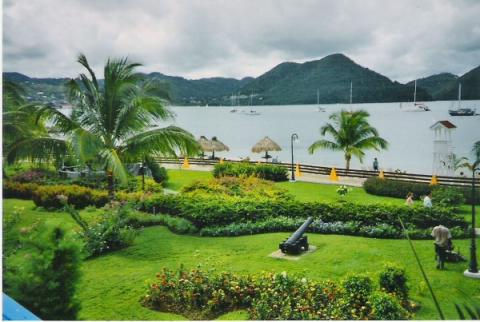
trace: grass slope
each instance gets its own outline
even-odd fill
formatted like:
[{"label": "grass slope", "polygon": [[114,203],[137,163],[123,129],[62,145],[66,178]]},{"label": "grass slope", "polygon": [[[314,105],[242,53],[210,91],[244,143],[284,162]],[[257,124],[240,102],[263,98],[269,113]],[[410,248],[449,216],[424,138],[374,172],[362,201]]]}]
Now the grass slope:
[{"label": "grass slope", "polygon": [[[274,259],[266,256],[277,249],[279,241],[287,237],[288,233],[278,233],[249,236],[213,238],[181,235],[173,234],[164,227],[151,227],[143,230],[136,239],[134,245],[126,249],[93,259],[85,261],[82,268],[83,274],[78,294],[82,304],[80,319],[97,320],[171,320],[184,319],[182,316],[149,310],[139,305],[139,300],[144,293],[148,283],[162,267],[176,269],[181,265],[190,268],[199,264],[217,269],[248,273],[255,273],[266,271],[297,273],[312,279],[331,279],[338,280],[350,272],[360,273],[369,272],[375,274],[379,272],[384,262],[396,262],[406,267],[413,299],[419,301],[422,307],[415,318],[422,319],[438,319],[435,310],[412,254],[405,240],[384,240],[358,237],[309,234],[310,243],[318,247],[317,251],[304,257],[296,262]],[[432,241],[413,241],[448,319],[457,319],[453,303],[480,303],[480,282],[465,278],[462,274],[468,263],[448,264],[446,271],[437,271],[434,267]],[[59,225],[72,229],[75,225],[68,214],[60,212],[47,213],[43,211],[33,210],[34,204],[30,201],[7,199],[4,203],[4,212],[11,212],[15,206],[25,207],[20,225],[28,225],[38,220],[46,221],[50,225]],[[223,315],[221,319],[246,319],[245,310]],[[469,244],[468,240],[454,241],[463,253],[467,253]],[[92,219],[98,215],[98,211],[90,212],[83,211],[82,214]]]}]

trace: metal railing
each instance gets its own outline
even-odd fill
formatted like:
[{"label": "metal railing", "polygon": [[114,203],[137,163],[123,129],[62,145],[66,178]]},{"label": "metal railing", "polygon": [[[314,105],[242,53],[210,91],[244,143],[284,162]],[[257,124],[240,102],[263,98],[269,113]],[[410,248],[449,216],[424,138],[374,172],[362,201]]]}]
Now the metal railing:
[{"label": "metal railing", "polygon": [[[432,175],[408,173],[392,172],[384,171],[384,175],[386,179],[391,179],[422,183],[431,183]],[[363,179],[378,176],[380,172],[374,171],[353,169],[335,168],[338,176],[343,177],[361,178]],[[443,185],[462,186],[470,186],[472,183],[472,179],[467,177],[443,176],[436,176],[438,183]],[[313,165],[299,164],[300,171],[304,173],[324,175],[330,175],[332,167],[326,167]],[[214,159],[188,158],[189,164],[196,165],[209,165],[213,166],[219,163],[220,160]],[[184,158],[156,158],[158,163],[183,165]],[[251,164],[256,164],[260,161],[234,160],[230,160],[224,159],[224,162],[236,163],[247,162]],[[267,163],[270,164],[281,166],[291,169],[291,163]],[[475,179],[475,184],[480,184],[480,179]],[[261,162],[260,163],[265,164],[265,162]]]}]

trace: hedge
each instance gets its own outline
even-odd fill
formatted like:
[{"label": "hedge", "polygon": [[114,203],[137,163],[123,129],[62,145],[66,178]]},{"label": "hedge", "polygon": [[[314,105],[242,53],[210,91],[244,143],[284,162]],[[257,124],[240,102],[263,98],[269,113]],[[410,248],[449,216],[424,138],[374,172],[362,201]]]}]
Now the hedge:
[{"label": "hedge", "polygon": [[140,209],[149,212],[163,213],[176,216],[180,216],[192,222],[198,228],[217,226],[223,226],[233,223],[252,221],[258,221],[268,218],[281,216],[291,218],[301,218],[312,217],[323,222],[350,221],[355,221],[364,226],[374,226],[383,223],[399,227],[398,215],[406,224],[410,224],[417,228],[429,228],[441,224],[451,227],[466,227],[467,224],[462,216],[454,214],[451,209],[442,207],[426,208],[419,206],[411,207],[400,205],[371,204],[365,205],[346,202],[329,203],[325,202],[302,202],[293,200],[277,201],[273,202],[266,199],[250,199],[230,198],[211,196],[159,195],[153,195],[139,203]]},{"label": "hedge", "polygon": [[[399,198],[406,198],[406,195],[410,192],[414,193],[414,198],[418,199],[422,196],[424,196],[436,189],[445,188],[446,186],[439,185],[433,186],[427,183],[410,182],[406,181],[389,179],[381,179],[377,177],[370,177],[363,183],[363,187],[367,193],[375,195]],[[472,200],[471,187],[449,187],[462,193],[467,203],[471,204]],[[476,204],[480,204],[480,189],[476,194]]]},{"label": "hedge", "polygon": [[[256,222],[246,222],[234,223],[224,226],[215,226],[202,228],[199,233],[202,236],[216,237],[250,235],[263,233],[282,232],[287,232],[289,234],[297,229],[304,222],[304,218],[275,217]],[[308,227],[307,232],[325,234],[333,234],[359,236],[378,238],[390,238],[401,239],[405,237],[402,229],[396,226],[384,223],[371,226],[363,226],[358,222],[353,221],[339,222],[324,222],[320,220],[316,220]],[[431,239],[431,228],[420,229],[414,228],[408,229],[410,237],[416,239]],[[456,227],[450,229],[453,238],[468,238],[470,234],[466,230]]]},{"label": "hedge", "polygon": [[216,178],[227,176],[241,177],[244,176],[246,177],[253,176],[263,179],[273,181],[288,181],[288,169],[279,165],[263,164],[237,163],[232,163],[226,162],[221,164],[217,164],[214,166],[213,175]]}]

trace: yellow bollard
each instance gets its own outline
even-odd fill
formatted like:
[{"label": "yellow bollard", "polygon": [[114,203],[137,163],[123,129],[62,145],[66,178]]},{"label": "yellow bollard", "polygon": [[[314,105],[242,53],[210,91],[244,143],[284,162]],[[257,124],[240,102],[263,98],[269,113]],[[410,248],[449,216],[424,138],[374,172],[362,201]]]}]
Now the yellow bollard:
[{"label": "yellow bollard", "polygon": [[302,172],[301,174],[299,163],[296,164],[295,176],[298,177],[302,177]]},{"label": "yellow bollard", "polygon": [[438,180],[436,175],[432,175],[432,177],[430,183],[432,185],[436,185],[438,184]]},{"label": "yellow bollard", "polygon": [[223,164],[224,163],[224,159],[222,158],[220,158],[219,164]]},{"label": "yellow bollard", "polygon": [[182,166],[183,169],[189,169],[190,167],[188,160],[187,156],[186,158],[185,156]]},{"label": "yellow bollard", "polygon": [[381,179],[385,179],[384,171],[382,169],[379,173],[379,178]]},{"label": "yellow bollard", "polygon": [[336,169],[334,168],[332,168],[331,172],[329,177],[331,181],[338,181],[339,177],[337,176]]}]

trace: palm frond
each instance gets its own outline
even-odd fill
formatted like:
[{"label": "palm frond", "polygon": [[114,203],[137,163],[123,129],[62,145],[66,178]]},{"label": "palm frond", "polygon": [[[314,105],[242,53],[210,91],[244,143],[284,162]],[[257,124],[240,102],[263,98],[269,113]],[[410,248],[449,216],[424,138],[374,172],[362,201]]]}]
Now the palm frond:
[{"label": "palm frond", "polygon": [[189,156],[198,154],[200,150],[199,144],[195,139],[192,134],[176,126],[171,126],[164,128],[151,130],[134,136],[125,141],[125,151],[131,157],[142,155],[151,155],[176,156],[177,151],[184,155],[188,155]]},{"label": "palm frond", "polygon": [[48,105],[44,105],[36,112],[37,121],[42,118],[45,118],[51,121],[54,127],[58,130],[64,133],[67,133],[79,127],[74,121],[64,114],[52,106]]},{"label": "palm frond", "polygon": [[308,151],[311,154],[313,154],[316,150],[321,149],[327,149],[336,151],[337,150],[341,150],[341,147],[335,142],[330,141],[326,140],[318,140],[311,145],[309,146]]},{"label": "palm frond", "polygon": [[64,156],[68,153],[68,144],[65,140],[50,138],[52,137],[35,137],[33,138],[26,138],[16,141],[6,148],[7,163],[11,164],[17,161],[25,160],[38,161],[48,161],[60,158]]},{"label": "palm frond", "polygon": [[115,177],[119,179],[124,184],[127,180],[127,173],[121,160],[116,150],[114,149],[104,149],[99,152],[99,155],[104,164],[104,166],[108,171],[112,171]]},{"label": "palm frond", "polygon": [[72,149],[82,162],[86,162],[94,159],[98,157],[99,151],[105,147],[103,143],[100,138],[92,133],[81,128],[77,128],[72,132],[72,136],[71,141]]}]

